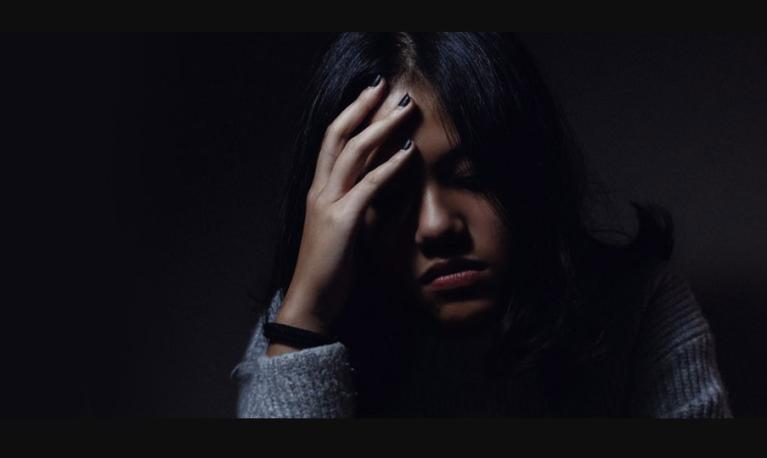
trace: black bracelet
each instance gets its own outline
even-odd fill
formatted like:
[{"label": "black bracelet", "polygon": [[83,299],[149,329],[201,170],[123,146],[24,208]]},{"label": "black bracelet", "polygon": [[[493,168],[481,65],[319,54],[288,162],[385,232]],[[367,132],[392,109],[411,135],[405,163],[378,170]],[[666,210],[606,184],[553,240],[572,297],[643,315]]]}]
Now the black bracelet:
[{"label": "black bracelet", "polygon": [[337,342],[337,338],[298,328],[282,324],[270,322],[266,322],[263,326],[263,332],[265,337],[270,341],[275,341],[293,346],[299,348],[308,348],[326,345]]}]

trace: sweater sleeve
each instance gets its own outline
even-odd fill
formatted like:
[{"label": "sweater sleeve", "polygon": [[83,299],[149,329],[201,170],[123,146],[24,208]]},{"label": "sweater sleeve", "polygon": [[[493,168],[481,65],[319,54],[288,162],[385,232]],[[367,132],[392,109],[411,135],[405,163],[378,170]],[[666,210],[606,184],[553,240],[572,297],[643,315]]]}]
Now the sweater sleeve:
[{"label": "sweater sleeve", "polygon": [[708,322],[703,315],[700,307],[687,282],[677,274],[665,269],[659,277],[647,307],[639,336],[635,364],[636,383],[631,399],[632,416],[664,418],[725,418],[732,417],[727,393],[718,368],[716,357],[715,340]]},{"label": "sweater sleeve", "polygon": [[348,350],[341,342],[301,350],[271,357],[266,355],[267,341],[263,334],[262,328],[264,317],[268,315],[270,321],[275,318],[283,297],[282,291],[278,291],[273,298],[267,312],[258,319],[243,358],[235,367],[231,374],[238,382],[237,418],[330,418],[353,417],[355,409],[355,396]]}]

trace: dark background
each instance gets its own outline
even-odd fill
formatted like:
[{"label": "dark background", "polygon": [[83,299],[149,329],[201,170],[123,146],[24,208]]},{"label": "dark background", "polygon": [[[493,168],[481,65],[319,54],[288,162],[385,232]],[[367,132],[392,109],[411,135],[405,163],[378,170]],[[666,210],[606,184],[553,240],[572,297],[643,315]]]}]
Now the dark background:
[{"label": "dark background", "polygon": [[[9,150],[37,179],[22,182],[18,194],[51,210],[42,220],[14,225],[19,231],[50,243],[16,244],[20,270],[39,268],[15,307],[24,326],[15,326],[9,351],[20,369],[6,371],[11,415],[75,415],[232,417],[235,411],[236,383],[228,376],[242,355],[254,322],[250,292],[258,292],[266,277],[276,230],[277,188],[286,174],[285,141],[292,137],[301,108],[301,96],[318,53],[332,36],[325,34],[4,34],[6,69],[3,79],[8,109],[4,115]],[[767,33],[526,33],[520,34],[537,59],[574,126],[592,166],[614,192],[625,228],[634,230],[627,198],[663,203],[675,216],[677,242],[673,263],[688,280],[716,334],[720,365],[736,417],[767,415],[767,337],[766,255],[767,251]],[[16,199],[21,214],[38,213],[26,200]]]}]

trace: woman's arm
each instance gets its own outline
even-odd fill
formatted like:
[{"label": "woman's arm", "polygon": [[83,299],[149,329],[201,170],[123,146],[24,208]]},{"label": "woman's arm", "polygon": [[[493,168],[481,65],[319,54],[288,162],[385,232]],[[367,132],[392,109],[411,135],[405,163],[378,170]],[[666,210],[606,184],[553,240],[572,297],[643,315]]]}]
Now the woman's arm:
[{"label": "woman's arm", "polygon": [[687,282],[677,274],[666,270],[661,275],[654,294],[649,301],[639,338],[635,363],[636,383],[632,398],[632,416],[664,418],[723,418],[732,417],[727,393],[718,368],[716,357],[715,340],[708,322],[703,315],[699,305]]},{"label": "woman's arm", "polygon": [[[262,327],[265,315],[261,315],[255,327],[243,359],[233,370],[232,374],[239,382],[239,392],[237,406],[237,418],[334,418],[355,416],[355,392],[350,370],[348,349],[341,342],[289,352],[275,356],[267,356],[266,351],[269,344],[263,334]],[[280,290],[273,298],[266,314],[270,321],[274,320],[284,297]]]}]

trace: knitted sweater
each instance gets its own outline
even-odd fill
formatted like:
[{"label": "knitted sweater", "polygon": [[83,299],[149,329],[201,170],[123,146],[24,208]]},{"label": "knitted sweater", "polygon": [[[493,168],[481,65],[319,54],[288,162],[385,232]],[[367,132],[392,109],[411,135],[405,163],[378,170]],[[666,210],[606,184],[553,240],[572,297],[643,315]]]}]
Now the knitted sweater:
[{"label": "knitted sweater", "polygon": [[[724,418],[732,416],[726,391],[717,366],[714,336],[687,282],[677,274],[664,269],[645,287],[650,294],[643,295],[641,326],[632,351],[618,358],[629,359],[631,381],[626,409],[619,416],[669,418]],[[284,296],[280,290],[273,298],[268,310],[259,317],[242,360],[231,373],[239,385],[237,416],[241,418],[325,418],[356,417],[359,407],[350,349],[340,342],[270,357],[265,355],[268,343],[261,332],[264,318],[274,319]],[[509,407],[506,394],[513,391],[527,401],[535,397],[527,394],[525,383],[511,384],[502,380],[490,383],[479,376],[478,353],[487,348],[488,340],[483,338],[432,341],[417,350],[418,375],[403,382],[400,396],[389,402],[394,416],[455,416],[472,417],[495,416],[526,416],[525,411]]]}]

